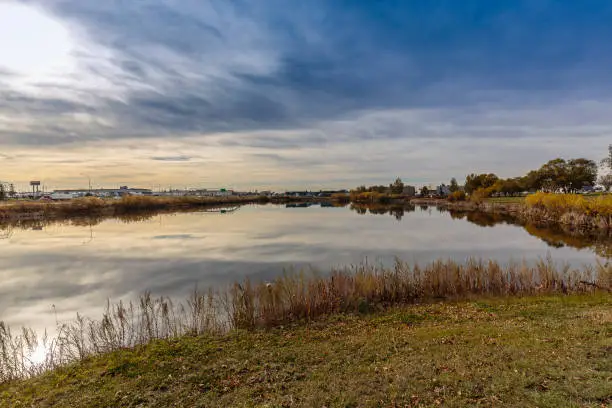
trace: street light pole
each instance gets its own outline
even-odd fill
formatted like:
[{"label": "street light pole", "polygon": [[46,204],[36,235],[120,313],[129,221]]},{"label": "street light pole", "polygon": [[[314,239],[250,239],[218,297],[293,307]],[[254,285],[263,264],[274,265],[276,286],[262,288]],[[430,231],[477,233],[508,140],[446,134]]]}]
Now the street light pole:
[{"label": "street light pole", "polygon": [[87,177],[88,179],[88,183],[89,193],[91,193],[91,177],[87,174],[83,173],[79,173],[82,175]]}]

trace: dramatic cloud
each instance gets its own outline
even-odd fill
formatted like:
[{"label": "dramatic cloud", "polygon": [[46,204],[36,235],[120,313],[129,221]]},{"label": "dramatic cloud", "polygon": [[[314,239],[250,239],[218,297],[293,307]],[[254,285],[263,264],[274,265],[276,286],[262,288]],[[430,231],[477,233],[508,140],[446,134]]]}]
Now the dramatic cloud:
[{"label": "dramatic cloud", "polygon": [[2,177],[22,182],[41,177],[50,185],[76,185],[82,172],[94,173],[100,184],[118,183],[252,186],[256,187],[349,186],[362,181],[383,181],[399,175],[414,182],[436,182],[480,169],[512,176],[558,155],[580,155],[598,159],[610,139],[612,120],[607,112],[611,97],[612,27],[612,5],[604,2],[459,1],[425,2],[331,2],[320,0],[288,4],[282,0],[248,1],[152,0],[148,1],[30,0],[2,2],[0,9],[0,140],[10,165]]}]

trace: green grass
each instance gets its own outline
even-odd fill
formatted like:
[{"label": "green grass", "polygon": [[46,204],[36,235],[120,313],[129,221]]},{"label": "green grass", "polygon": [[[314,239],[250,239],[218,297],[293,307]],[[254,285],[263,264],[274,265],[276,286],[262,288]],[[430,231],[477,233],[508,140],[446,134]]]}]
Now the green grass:
[{"label": "green grass", "polygon": [[513,298],[481,298],[477,300],[407,306],[371,314],[330,316],[310,323],[296,323],[266,330],[247,331],[237,330],[223,336],[182,337],[174,340],[158,340],[147,345],[91,358],[28,380],[13,381],[0,386],[0,407],[11,407],[361,407],[472,406],[521,407],[600,407],[612,405],[612,296],[608,294]]}]

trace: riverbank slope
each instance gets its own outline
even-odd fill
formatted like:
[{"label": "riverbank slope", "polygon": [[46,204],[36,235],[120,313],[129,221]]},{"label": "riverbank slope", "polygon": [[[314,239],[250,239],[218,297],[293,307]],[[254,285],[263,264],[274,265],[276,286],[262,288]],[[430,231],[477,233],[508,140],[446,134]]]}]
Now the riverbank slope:
[{"label": "riverbank slope", "polygon": [[528,223],[535,226],[546,227],[557,225],[563,228],[586,230],[612,230],[612,195],[584,196],[576,194],[536,193],[525,198],[491,198],[479,201],[452,201],[444,199],[411,199],[410,203],[414,205],[429,205],[441,207],[453,211],[492,213],[510,216],[520,223]]},{"label": "riverbank slope", "polygon": [[156,341],[148,345],[91,358],[32,379],[0,385],[0,407],[99,407],[268,406],[291,407],[314,406],[339,407],[422,406],[482,406],[599,407],[612,405],[612,295],[600,293],[588,295],[550,296],[486,299],[406,306],[372,314],[331,316],[311,323],[298,323],[272,329],[250,332],[238,330],[221,337],[183,337],[173,340]]}]

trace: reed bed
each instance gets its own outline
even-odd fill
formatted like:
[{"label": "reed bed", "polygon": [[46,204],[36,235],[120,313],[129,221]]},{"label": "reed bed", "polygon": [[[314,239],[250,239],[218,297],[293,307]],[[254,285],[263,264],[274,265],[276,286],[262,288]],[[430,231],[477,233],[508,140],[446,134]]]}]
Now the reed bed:
[{"label": "reed bed", "polygon": [[201,292],[196,289],[182,302],[175,302],[166,297],[153,298],[150,293],[143,294],[137,302],[107,304],[101,318],[92,319],[77,315],[75,320],[57,325],[56,332],[52,337],[45,333],[40,335],[27,327],[15,332],[0,321],[0,383],[28,377],[97,355],[149,343],[157,339],[166,339],[189,335],[208,335],[219,336],[236,329],[251,330],[318,318],[325,315],[341,313],[367,313],[398,305],[446,299],[450,300],[487,296],[516,296],[546,294],[594,293],[600,291],[612,291],[612,265],[605,264],[573,270],[567,265],[559,266],[549,259],[534,264],[520,263],[501,264],[495,261],[472,260],[462,263],[451,261],[436,261],[422,267],[397,260],[392,268],[366,263],[332,270],[329,274],[321,275],[311,272],[286,273],[273,281],[254,284],[247,280],[233,285],[226,290]]},{"label": "reed bed", "polygon": [[539,192],[528,196],[524,199],[513,201],[492,200],[479,202],[470,201],[462,202],[453,202],[445,201],[431,202],[412,200],[413,203],[426,203],[447,208],[451,210],[501,214],[506,214],[511,216],[521,223],[528,223],[543,227],[558,225],[567,229],[590,230],[612,230],[612,195],[602,195],[594,197],[575,194],[556,194]]},{"label": "reed bed", "polygon": [[265,201],[266,197],[252,196],[206,197],[185,196],[181,197],[133,196],[125,196],[118,200],[114,199],[103,199],[95,197],[84,197],[62,202],[26,201],[17,201],[0,206],[0,220],[31,219],[58,218],[74,216],[93,215],[118,216],[141,211],[148,211],[168,209],[181,209],[194,208],[218,205],[245,204]]},{"label": "reed bed", "polygon": [[528,220],[540,220],[549,223],[557,223],[574,226],[580,228],[612,229],[612,195],[602,195],[594,197],[587,197],[577,194],[555,194],[538,192],[534,194],[527,196],[525,200],[526,205],[520,215]]}]

